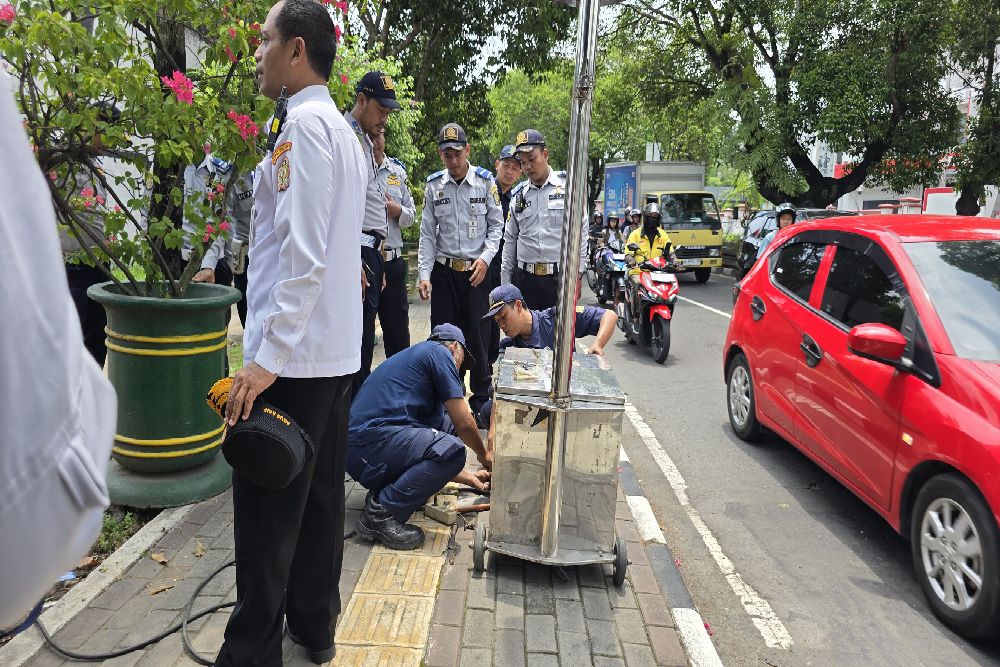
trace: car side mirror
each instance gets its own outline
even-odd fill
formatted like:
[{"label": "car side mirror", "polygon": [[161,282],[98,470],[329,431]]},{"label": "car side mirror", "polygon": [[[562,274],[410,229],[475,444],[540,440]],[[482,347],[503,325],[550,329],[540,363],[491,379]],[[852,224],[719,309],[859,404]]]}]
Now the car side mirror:
[{"label": "car side mirror", "polygon": [[869,323],[858,325],[849,331],[847,344],[849,350],[857,356],[905,370],[910,366],[909,360],[904,360],[903,355],[908,342],[904,336],[897,330],[884,324]]},{"label": "car side mirror", "polygon": [[631,243],[627,245],[628,250],[632,251],[630,252],[635,252],[639,250],[640,246],[636,243]]}]

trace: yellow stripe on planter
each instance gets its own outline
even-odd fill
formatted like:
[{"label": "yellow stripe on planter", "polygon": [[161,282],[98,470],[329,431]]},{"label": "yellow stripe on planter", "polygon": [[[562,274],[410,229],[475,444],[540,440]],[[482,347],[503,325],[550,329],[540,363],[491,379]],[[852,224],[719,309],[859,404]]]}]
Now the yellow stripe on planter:
[{"label": "yellow stripe on planter", "polygon": [[106,340],[106,346],[109,350],[131,355],[144,356],[185,356],[210,353],[225,348],[228,343],[224,340],[216,345],[190,348],[170,349],[133,348],[120,346],[109,341],[111,340]]},{"label": "yellow stripe on planter", "polygon": [[106,326],[104,330],[107,335],[122,340],[133,342],[172,343],[195,342],[209,340],[227,335],[227,330],[203,334],[176,336],[143,336],[119,333],[112,330]]},{"label": "yellow stripe on planter", "polygon": [[125,444],[148,446],[166,446],[186,444],[214,437],[220,435],[225,429],[224,423],[216,429],[205,433],[182,437],[159,439],[143,439],[133,438],[116,434],[114,439]]},{"label": "yellow stripe on planter", "polygon": [[148,452],[134,451],[122,449],[116,446],[111,449],[117,455],[133,458],[148,459],[159,459],[178,458],[203,452],[214,448],[220,445],[224,440],[220,438],[208,444],[200,447],[190,449],[162,452]]}]

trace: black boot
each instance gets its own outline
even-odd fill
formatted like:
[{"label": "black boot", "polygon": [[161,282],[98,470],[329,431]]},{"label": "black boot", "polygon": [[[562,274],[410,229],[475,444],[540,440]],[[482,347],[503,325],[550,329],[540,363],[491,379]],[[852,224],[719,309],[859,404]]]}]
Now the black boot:
[{"label": "black boot", "polygon": [[291,641],[296,644],[302,646],[305,650],[310,660],[317,665],[322,665],[327,663],[334,659],[336,655],[336,649],[335,645],[323,650],[315,650],[311,648],[295,635],[292,632],[286,622],[285,631]]},{"label": "black boot", "polygon": [[363,515],[356,521],[355,528],[359,535],[371,540],[379,540],[386,548],[398,550],[413,550],[419,548],[425,541],[424,531],[419,527],[399,522],[377,502],[373,493],[369,491],[367,495]]}]

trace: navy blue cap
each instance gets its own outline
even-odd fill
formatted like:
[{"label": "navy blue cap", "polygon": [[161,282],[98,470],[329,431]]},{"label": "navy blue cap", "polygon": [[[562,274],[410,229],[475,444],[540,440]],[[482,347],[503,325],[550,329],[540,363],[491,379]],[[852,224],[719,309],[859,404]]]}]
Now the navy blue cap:
[{"label": "navy blue cap", "polygon": [[520,290],[515,286],[511,284],[507,284],[498,286],[491,291],[489,297],[489,308],[483,319],[492,317],[505,305],[513,303],[519,300],[523,302],[524,298]]},{"label": "navy blue cap", "polygon": [[497,158],[498,160],[509,159],[516,159],[516,153],[514,145],[506,145],[501,149]]},{"label": "navy blue cap", "polygon": [[467,136],[465,130],[459,125],[455,123],[448,123],[441,128],[438,135],[438,146],[440,150],[451,149],[463,149],[467,144]]},{"label": "navy blue cap", "polygon": [[540,132],[534,129],[528,129],[518,133],[515,144],[517,152],[529,152],[537,147],[544,147],[546,144],[544,135]]},{"label": "navy blue cap", "polygon": [[467,347],[465,337],[460,328],[452,324],[447,323],[436,326],[432,329],[431,334],[427,340],[440,342],[447,341],[455,341],[461,344],[465,353],[465,360],[463,367],[470,366],[475,363],[475,359]]},{"label": "navy blue cap", "polygon": [[374,99],[383,106],[390,109],[397,110],[401,108],[396,98],[395,85],[391,77],[379,71],[370,71],[361,78],[356,87],[356,92],[363,93],[366,97]]}]

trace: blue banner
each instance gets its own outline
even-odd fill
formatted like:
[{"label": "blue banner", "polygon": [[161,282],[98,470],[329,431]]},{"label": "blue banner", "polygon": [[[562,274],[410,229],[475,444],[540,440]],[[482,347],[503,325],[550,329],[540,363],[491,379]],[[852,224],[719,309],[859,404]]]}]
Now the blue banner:
[{"label": "blue banner", "polygon": [[636,188],[636,164],[605,167],[605,176],[604,209],[606,215],[612,211],[616,211],[624,217],[626,209],[636,206],[637,197],[635,192]]}]

